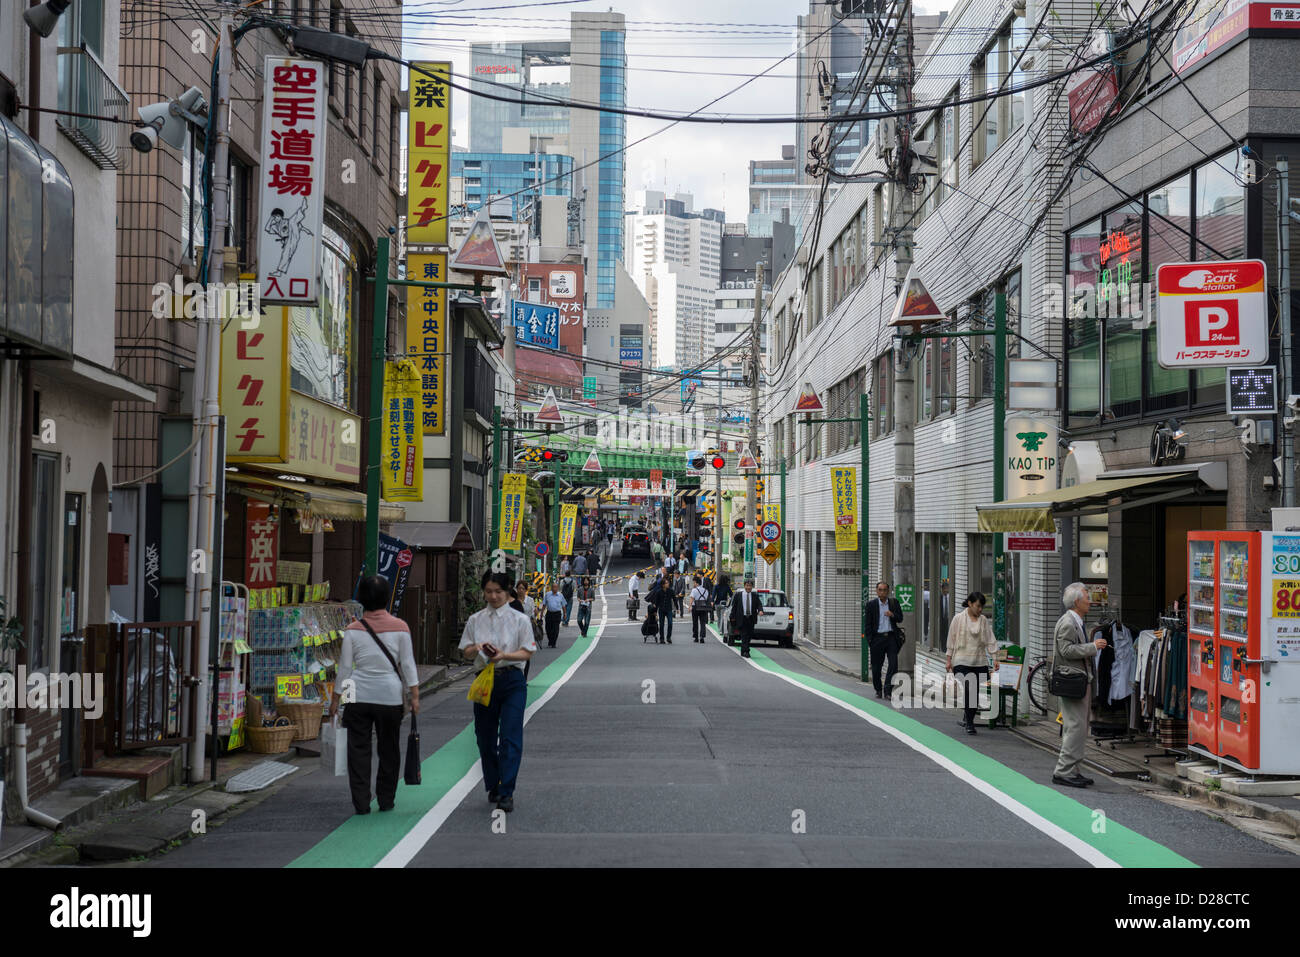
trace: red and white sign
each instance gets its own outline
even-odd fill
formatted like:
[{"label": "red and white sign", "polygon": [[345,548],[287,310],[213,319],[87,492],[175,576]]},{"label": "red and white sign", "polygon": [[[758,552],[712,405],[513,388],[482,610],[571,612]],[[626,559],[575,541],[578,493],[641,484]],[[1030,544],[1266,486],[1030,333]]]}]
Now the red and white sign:
[{"label": "red and white sign", "polygon": [[[584,355],[583,338],[585,275],[581,268],[570,264],[546,264],[535,263],[523,265],[523,287],[529,287],[529,280],[539,280],[539,288],[536,292],[530,289],[527,300],[556,307],[560,312],[559,340],[561,348],[573,355]],[[640,366],[639,358],[633,365]]]},{"label": "red and white sign", "polygon": [[245,585],[251,589],[275,587],[277,581],[278,539],[278,520],[271,518],[271,506],[263,502],[249,501],[247,505],[246,529]]},{"label": "red and white sign", "polygon": [[1172,61],[1175,70],[1181,73],[1214,56],[1247,33],[1263,33],[1300,28],[1300,3],[1262,0],[1197,0],[1174,38]]},{"label": "red and white sign", "polygon": [[318,61],[268,56],[265,63],[264,111],[262,127],[258,245],[258,270],[262,304],[318,305],[326,149],[326,83],[328,70]]},{"label": "red and white sign", "polygon": [[395,560],[399,568],[404,568],[410,565],[413,560],[413,552],[408,548],[404,548],[398,552]]},{"label": "red and white sign", "polygon": [[1157,322],[1158,359],[1161,367],[1214,367],[1234,365],[1258,365],[1268,361],[1268,320],[1265,265],[1260,259],[1228,262],[1173,263],[1160,266],[1157,272]]},{"label": "red and white sign", "polygon": [[1019,533],[1008,533],[1005,537],[1005,551],[1054,552],[1059,549],[1059,541],[1056,534],[1049,532],[1023,532]]},{"label": "red and white sign", "polygon": [[1117,79],[1113,65],[1108,65],[1101,69],[1092,71],[1082,71],[1082,78],[1072,84],[1068,89],[1067,95],[1070,113],[1071,128],[1076,135],[1082,135],[1091,131],[1110,113],[1117,107],[1118,93]]}]

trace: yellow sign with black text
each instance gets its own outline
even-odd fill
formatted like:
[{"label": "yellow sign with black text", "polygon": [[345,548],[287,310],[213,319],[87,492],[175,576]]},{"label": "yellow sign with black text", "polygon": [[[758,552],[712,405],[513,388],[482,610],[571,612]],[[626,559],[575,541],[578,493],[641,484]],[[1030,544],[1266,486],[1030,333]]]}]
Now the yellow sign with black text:
[{"label": "yellow sign with black text", "polygon": [[411,359],[385,363],[383,396],[384,424],[381,474],[383,499],[392,502],[419,502],[423,500],[422,482],[423,474],[423,432],[419,423],[420,375]]},{"label": "yellow sign with black text", "polygon": [[451,136],[451,90],[447,82],[451,71],[450,62],[419,62],[411,65],[424,71],[410,70],[408,77],[409,102],[408,113],[408,192],[406,241],[410,245],[446,245],[448,236],[447,219],[450,176]]},{"label": "yellow sign with black text", "polygon": [[521,548],[524,505],[527,483],[527,475],[520,473],[510,473],[503,476],[500,509],[500,520],[498,536],[499,547],[506,550],[517,550]]}]

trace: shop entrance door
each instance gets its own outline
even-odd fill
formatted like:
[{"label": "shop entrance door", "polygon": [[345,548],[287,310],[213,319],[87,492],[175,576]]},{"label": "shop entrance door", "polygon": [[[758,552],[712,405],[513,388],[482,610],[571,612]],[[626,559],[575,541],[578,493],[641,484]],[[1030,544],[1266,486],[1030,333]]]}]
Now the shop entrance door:
[{"label": "shop entrance door", "polygon": [[[63,514],[63,552],[59,618],[60,622],[59,670],[69,676],[83,672],[82,651],[85,637],[79,625],[82,591],[81,585],[84,521],[84,495],[79,493],[66,493]],[[79,703],[71,702],[62,712],[59,772],[62,780],[75,774],[75,757],[77,753],[81,729]]]}]

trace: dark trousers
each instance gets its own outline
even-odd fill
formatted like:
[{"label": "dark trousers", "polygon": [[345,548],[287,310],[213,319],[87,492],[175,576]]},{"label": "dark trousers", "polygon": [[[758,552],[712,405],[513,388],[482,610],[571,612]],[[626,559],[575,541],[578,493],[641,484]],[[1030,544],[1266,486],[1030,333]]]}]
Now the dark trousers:
[{"label": "dark trousers", "polygon": [[573,598],[565,598],[565,607],[563,615],[563,624],[567,626],[571,616],[573,605]]},{"label": "dark trousers", "polygon": [[384,705],[368,703],[352,703],[344,706],[342,723],[347,732],[348,777],[354,807],[359,813],[369,810],[371,798],[370,778],[372,765],[372,729],[378,740],[378,770],[375,783],[375,791],[380,809],[394,804],[401,763],[400,732],[404,709],[402,705]]},{"label": "dark trousers", "polygon": [[671,607],[667,611],[661,610],[658,615],[659,639],[662,641],[671,639],[673,619],[673,613]]},{"label": "dark trousers", "polygon": [[522,756],[523,722],[527,695],[525,678],[521,670],[512,666],[497,669],[488,706],[473,704],[475,734],[482,765],[485,787],[489,793],[496,791],[500,798],[513,796]]},{"label": "dark trousers", "polygon": [[589,628],[591,617],[591,607],[589,603],[579,604],[578,615],[578,626],[582,635],[585,637]]},{"label": "dark trousers", "polygon": [[674,595],[674,600],[675,614],[679,616],[684,614],[684,596],[678,595]]},{"label": "dark trousers", "polygon": [[558,611],[547,611],[545,618],[545,625],[547,642],[549,647],[555,647],[558,636],[563,613]]},{"label": "dark trousers", "polygon": [[629,609],[629,621],[637,621],[636,611],[639,606],[639,595],[630,595],[629,598],[634,602]]},{"label": "dark trousers", "polygon": [[693,637],[702,638],[707,637],[707,628],[709,617],[709,612],[692,608],[692,631]]},{"label": "dark trousers", "polygon": [[[869,643],[872,662],[871,666],[873,687],[878,694],[891,692],[895,675],[898,669],[898,643],[893,633],[873,636]],[[882,690],[881,671],[887,659],[888,668]]]},{"label": "dark trousers", "polygon": [[964,723],[968,726],[973,725],[975,715],[978,711],[978,693],[984,677],[988,675],[990,669],[986,666],[977,666],[955,665],[952,670],[959,678],[963,687]]},{"label": "dark trousers", "polygon": [[742,656],[748,657],[750,652],[750,645],[754,632],[753,625],[748,626],[743,624],[737,629],[740,637],[741,651]]}]

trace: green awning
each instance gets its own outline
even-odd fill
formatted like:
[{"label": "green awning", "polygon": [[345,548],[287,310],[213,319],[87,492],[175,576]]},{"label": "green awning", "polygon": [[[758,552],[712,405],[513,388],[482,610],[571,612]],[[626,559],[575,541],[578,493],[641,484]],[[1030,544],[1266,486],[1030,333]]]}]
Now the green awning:
[{"label": "green awning", "polygon": [[1101,505],[1129,490],[1170,480],[1170,475],[1147,475],[1113,479],[1101,479],[1047,492],[977,507],[979,527],[982,532],[1007,533],[1040,531],[1051,532],[1056,531],[1053,515],[1057,510],[1075,509],[1090,504]]}]

